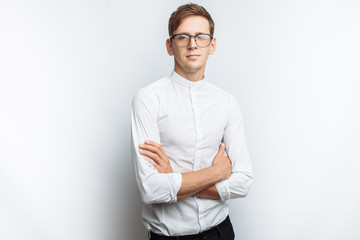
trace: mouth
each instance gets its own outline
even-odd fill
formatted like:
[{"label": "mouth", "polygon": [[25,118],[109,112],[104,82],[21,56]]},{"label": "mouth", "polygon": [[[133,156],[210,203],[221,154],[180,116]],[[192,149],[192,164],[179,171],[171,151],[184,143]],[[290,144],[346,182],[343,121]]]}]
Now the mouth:
[{"label": "mouth", "polygon": [[195,59],[201,56],[197,54],[192,54],[190,55],[185,56],[189,59]]}]

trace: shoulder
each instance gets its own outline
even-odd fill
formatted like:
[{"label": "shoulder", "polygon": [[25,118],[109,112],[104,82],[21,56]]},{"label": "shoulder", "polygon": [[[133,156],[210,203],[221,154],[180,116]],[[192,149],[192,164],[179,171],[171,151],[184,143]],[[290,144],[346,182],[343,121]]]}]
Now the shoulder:
[{"label": "shoulder", "polygon": [[218,86],[210,82],[207,82],[208,91],[212,93],[213,95],[218,97],[219,98],[228,102],[230,102],[234,101],[235,97],[232,94]]},{"label": "shoulder", "polygon": [[217,96],[216,99],[216,101],[222,102],[222,103],[224,107],[225,105],[229,112],[230,115],[232,111],[233,112],[241,112],[241,108],[238,100],[235,95],[223,89],[212,83],[208,82],[207,81],[207,85],[209,90],[213,96]]},{"label": "shoulder", "polygon": [[164,77],[162,78],[157,80],[139,89],[135,94],[133,98],[133,105],[139,102],[146,103],[146,102],[150,102],[154,103],[157,101],[158,97],[166,88],[170,83],[170,78],[168,77]]}]

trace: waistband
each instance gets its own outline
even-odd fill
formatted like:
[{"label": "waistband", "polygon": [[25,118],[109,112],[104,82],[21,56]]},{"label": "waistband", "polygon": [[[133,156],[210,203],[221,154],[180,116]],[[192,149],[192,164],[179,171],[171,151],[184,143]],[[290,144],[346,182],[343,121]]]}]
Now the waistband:
[{"label": "waistband", "polygon": [[184,235],[180,236],[166,236],[157,234],[150,231],[149,234],[149,238],[151,235],[151,239],[156,240],[181,240],[200,239],[205,239],[209,236],[210,236],[214,234],[220,234],[221,236],[222,228],[228,225],[231,225],[231,222],[229,216],[227,216],[225,220],[216,226],[204,231],[197,234]]}]

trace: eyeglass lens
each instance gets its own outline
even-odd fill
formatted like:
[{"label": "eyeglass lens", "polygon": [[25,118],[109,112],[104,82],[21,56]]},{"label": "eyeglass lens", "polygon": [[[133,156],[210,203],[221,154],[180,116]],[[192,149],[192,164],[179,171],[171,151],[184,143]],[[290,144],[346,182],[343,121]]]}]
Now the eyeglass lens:
[{"label": "eyeglass lens", "polygon": [[[205,47],[209,46],[211,39],[211,38],[209,35],[205,34],[199,34],[194,36],[196,44],[200,47]],[[179,34],[181,35],[177,35],[174,37],[175,43],[178,47],[184,47],[189,45],[191,37],[189,35],[183,34]]]}]

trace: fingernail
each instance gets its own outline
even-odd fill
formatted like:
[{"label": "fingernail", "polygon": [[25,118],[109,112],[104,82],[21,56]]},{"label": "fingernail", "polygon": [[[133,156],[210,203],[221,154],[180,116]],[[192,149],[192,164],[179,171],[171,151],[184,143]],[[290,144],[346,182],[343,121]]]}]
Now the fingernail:
[{"label": "fingernail", "polygon": [[221,143],[221,147],[224,147],[226,145],[223,143]]}]

